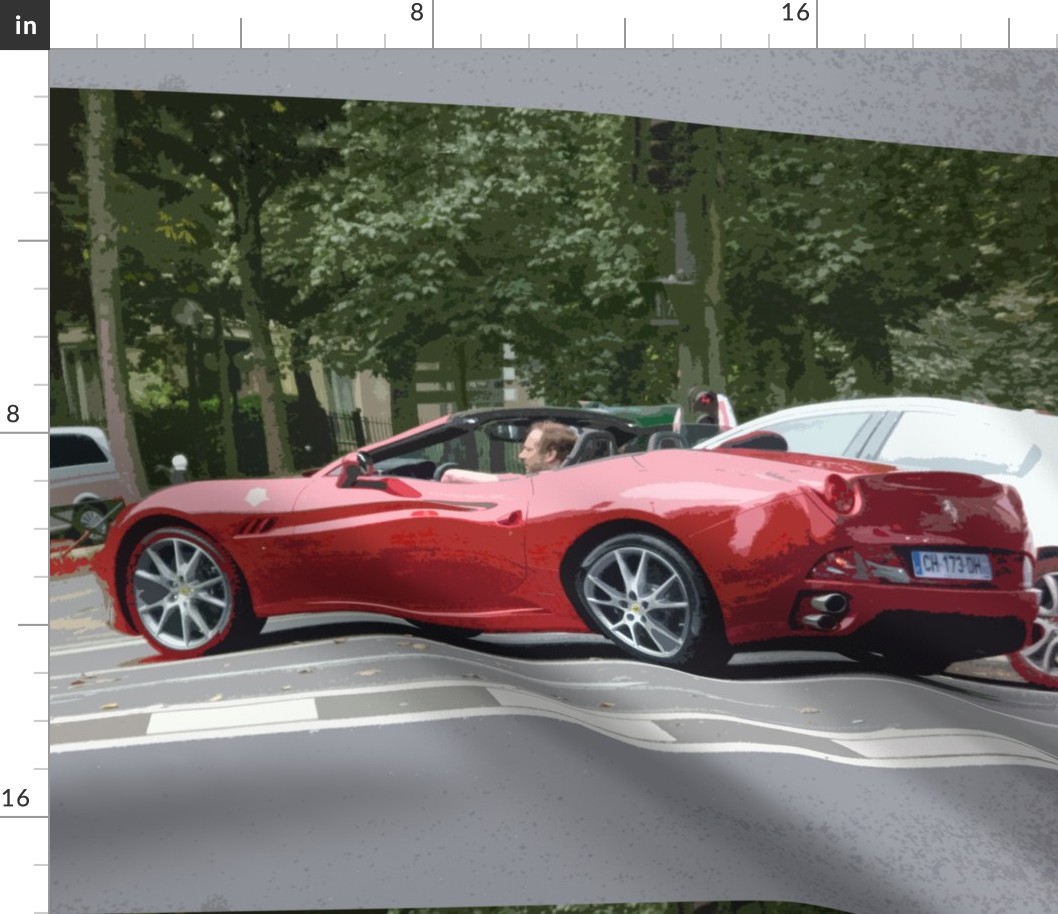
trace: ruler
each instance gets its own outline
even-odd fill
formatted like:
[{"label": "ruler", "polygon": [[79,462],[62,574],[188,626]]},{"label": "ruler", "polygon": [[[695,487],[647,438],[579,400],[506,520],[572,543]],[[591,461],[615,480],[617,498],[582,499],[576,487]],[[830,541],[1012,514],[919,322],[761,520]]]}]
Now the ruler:
[{"label": "ruler", "polygon": [[[487,0],[383,0],[338,4],[313,0],[291,4],[186,0],[180,5],[111,0],[89,5],[81,0],[51,0],[26,0],[7,16],[8,30],[0,46],[4,110],[15,128],[0,146],[4,177],[1,215],[7,302],[0,339],[0,446],[3,450],[3,556],[10,597],[2,612],[5,629],[0,639],[4,746],[0,764],[0,840],[6,848],[2,866],[4,910],[15,912],[48,911],[48,660],[47,501],[49,398],[49,310],[63,307],[48,294],[48,122],[49,50],[130,51],[339,51],[354,59],[357,52],[524,51],[520,66],[553,60],[549,52],[740,50],[903,51],[1012,51],[1058,49],[1058,4],[1022,0],[1002,3],[963,0],[955,16],[945,0],[888,0],[883,4],[855,4],[842,0],[712,2],[690,5],[680,0],[652,0],[648,3],[540,0],[519,6]],[[913,68],[916,57],[902,57]]]},{"label": "ruler", "polygon": [[615,48],[1058,48],[1058,9],[1042,0],[1009,0],[1005,3],[963,0],[954,16],[951,3],[940,0],[888,0],[884,3],[862,4],[839,0],[747,0],[732,4],[716,2],[689,4],[682,0],[636,2],[540,0],[516,5],[485,0],[440,0],[331,3],[324,0],[306,0],[295,7],[191,0],[178,5],[141,4],[128,0],[89,4],[76,0],[52,0],[52,48],[488,48],[492,49]]}]

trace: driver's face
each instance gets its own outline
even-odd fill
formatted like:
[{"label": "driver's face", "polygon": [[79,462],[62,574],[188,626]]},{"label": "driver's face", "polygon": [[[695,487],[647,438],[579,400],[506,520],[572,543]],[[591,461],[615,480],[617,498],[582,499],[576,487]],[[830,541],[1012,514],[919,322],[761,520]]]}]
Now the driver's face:
[{"label": "driver's face", "polygon": [[526,472],[532,474],[553,468],[556,462],[554,449],[549,450],[545,453],[541,453],[540,442],[543,433],[537,429],[531,431],[525,440],[522,448],[518,456],[525,466]]}]

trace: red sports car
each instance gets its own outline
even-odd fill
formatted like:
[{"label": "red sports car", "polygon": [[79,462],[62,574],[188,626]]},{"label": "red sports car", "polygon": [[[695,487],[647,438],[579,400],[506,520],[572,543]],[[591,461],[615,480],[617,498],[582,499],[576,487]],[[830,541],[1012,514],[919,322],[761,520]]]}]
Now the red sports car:
[{"label": "red sports car", "polygon": [[[737,650],[795,647],[874,655],[910,672],[938,670],[955,660],[1008,653],[1023,646],[1037,611],[1030,536],[1016,490],[971,474],[900,470],[866,462],[785,453],[776,434],[732,441],[727,449],[699,451],[663,447],[624,454],[638,434],[635,424],[592,411],[491,409],[448,416],[366,448],[308,476],[195,482],[163,489],[122,512],[94,564],[110,595],[114,628],[143,636],[165,656],[188,657],[250,642],[270,616],[311,611],[376,611],[422,624],[479,632],[601,632],[635,657],[693,671],[716,670]],[[516,456],[531,422],[547,417],[577,427],[579,438],[558,470],[466,485],[439,480],[450,466],[498,472],[518,469]]]}]

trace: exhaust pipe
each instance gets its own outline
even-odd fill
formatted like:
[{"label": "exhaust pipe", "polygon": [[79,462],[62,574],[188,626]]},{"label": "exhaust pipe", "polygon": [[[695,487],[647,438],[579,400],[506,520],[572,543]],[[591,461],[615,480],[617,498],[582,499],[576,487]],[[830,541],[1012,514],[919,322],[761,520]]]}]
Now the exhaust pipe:
[{"label": "exhaust pipe", "polygon": [[830,613],[814,614],[808,615],[800,619],[801,624],[814,629],[824,631],[830,631],[836,628],[839,621],[837,615]]},{"label": "exhaust pipe", "polygon": [[831,593],[814,596],[810,600],[810,605],[815,609],[822,612],[834,615],[839,615],[847,611],[848,607],[848,600],[846,596],[840,593]]}]

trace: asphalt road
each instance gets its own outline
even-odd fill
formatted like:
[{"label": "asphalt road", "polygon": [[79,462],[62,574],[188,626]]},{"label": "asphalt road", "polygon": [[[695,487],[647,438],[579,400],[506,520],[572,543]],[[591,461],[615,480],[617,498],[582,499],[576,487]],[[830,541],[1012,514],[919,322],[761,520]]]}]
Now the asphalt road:
[{"label": "asphalt road", "polygon": [[922,680],[880,675],[837,657],[797,654],[741,656],[724,678],[702,678],[632,661],[598,637],[498,636],[456,645],[425,638],[401,623],[358,616],[270,624],[258,650],[180,662],[157,662],[144,642],[107,631],[92,577],[80,576],[52,582],[51,911],[172,911],[435,906],[743,898],[802,900],[857,912],[1038,912],[1053,909],[1058,873],[1058,703],[1054,693],[1023,686],[1001,661]]}]

